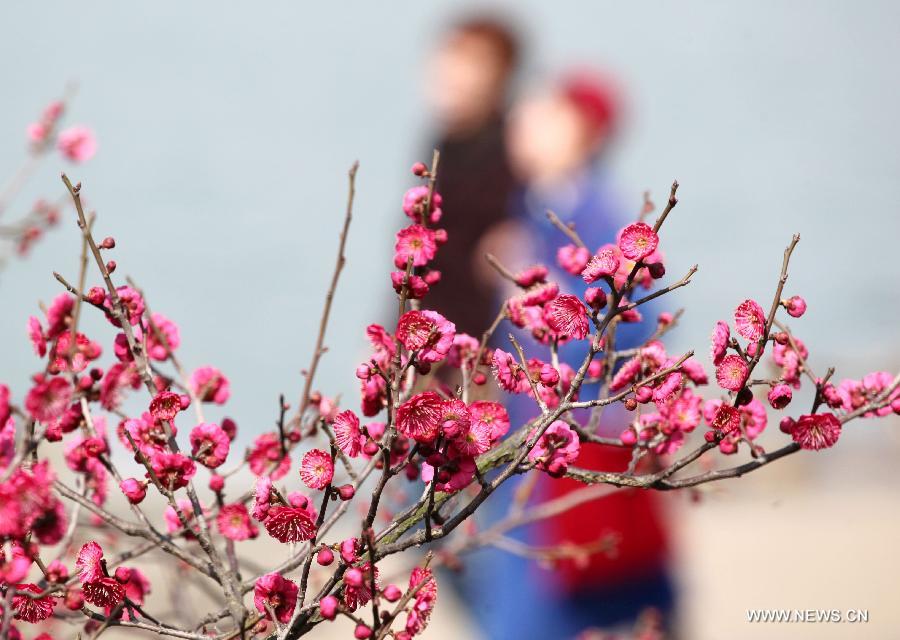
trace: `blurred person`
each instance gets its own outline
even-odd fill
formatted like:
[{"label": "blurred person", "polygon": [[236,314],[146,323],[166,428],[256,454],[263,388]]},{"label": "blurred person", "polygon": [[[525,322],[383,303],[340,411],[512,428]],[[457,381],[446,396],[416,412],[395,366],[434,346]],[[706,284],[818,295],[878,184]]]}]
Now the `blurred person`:
[{"label": "blurred person", "polygon": [[[585,547],[597,543],[597,530],[616,538],[615,554],[601,554],[555,561],[551,570],[509,553],[493,550],[475,553],[466,566],[464,591],[474,614],[489,638],[497,640],[527,638],[572,639],[587,628],[630,628],[648,608],[657,610],[665,622],[673,606],[674,593],[667,565],[668,538],[659,497],[651,492],[619,489],[608,496],[578,506],[558,516],[524,528],[512,537],[536,548],[558,548],[565,543]],[[517,225],[517,247],[501,258],[514,270],[537,262],[551,268],[550,280],[560,283],[562,291],[583,292],[585,282],[557,267],[557,249],[569,241],[546,218],[548,208],[574,227],[592,251],[615,241],[617,230],[632,220],[620,210],[604,163],[621,115],[620,95],[611,82],[598,75],[583,71],[566,76],[558,85],[522,101],[511,113],[508,137],[512,167],[524,184],[513,204],[511,223]],[[631,456],[628,449],[583,443],[577,466],[592,469],[626,471]],[[617,325],[617,348],[630,348],[649,338],[656,326],[651,308],[640,307],[647,321]],[[535,492],[543,502],[565,495],[581,485],[566,479],[555,480],[541,473]],[[600,435],[616,438],[633,417],[617,405],[607,408],[600,423]],[[540,412],[531,398],[520,394],[507,399],[512,424],[524,424]],[[519,484],[505,483],[494,497],[489,518],[504,517]],[[577,369],[588,349],[582,340],[560,346],[559,359]],[[584,386],[582,397],[597,395],[597,386]],[[586,425],[587,413],[578,417]],[[500,577],[494,584],[489,576]]]},{"label": "blurred person", "polygon": [[426,80],[426,98],[432,110],[437,132],[433,147],[441,151],[436,188],[443,198],[441,223],[451,240],[441,248],[433,265],[442,275],[441,280],[428,295],[428,306],[451,319],[459,331],[478,336],[490,325],[497,311],[496,279],[486,278],[483,270],[484,252],[490,248],[489,231],[508,218],[510,197],[515,186],[507,155],[505,119],[510,89],[520,58],[520,42],[511,26],[499,18],[477,15],[459,20],[446,31],[428,62]]}]

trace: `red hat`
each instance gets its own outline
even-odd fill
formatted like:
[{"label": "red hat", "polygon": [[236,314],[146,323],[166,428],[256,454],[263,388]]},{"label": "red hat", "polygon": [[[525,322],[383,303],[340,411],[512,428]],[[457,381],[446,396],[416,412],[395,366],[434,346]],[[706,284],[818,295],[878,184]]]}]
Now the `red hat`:
[{"label": "red hat", "polygon": [[561,85],[562,94],[576,107],[582,116],[597,132],[606,131],[615,127],[618,121],[620,109],[619,91],[611,79],[596,72],[584,70],[567,74]]}]

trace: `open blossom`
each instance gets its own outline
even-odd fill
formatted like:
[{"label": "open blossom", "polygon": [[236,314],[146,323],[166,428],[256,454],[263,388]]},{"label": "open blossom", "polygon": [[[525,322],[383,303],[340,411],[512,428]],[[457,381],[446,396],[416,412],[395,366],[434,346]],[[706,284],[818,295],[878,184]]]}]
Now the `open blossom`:
[{"label": "open blossom", "polygon": [[47,344],[40,321],[35,316],[30,316],[28,320],[28,333],[36,355],[42,359],[47,353]]},{"label": "open blossom", "polygon": [[278,480],[288,473],[291,465],[290,457],[283,454],[280,439],[277,433],[267,432],[257,437],[247,455],[247,460],[251,471],[256,475],[268,475],[274,480]]},{"label": "open blossom", "polygon": [[619,267],[620,261],[615,249],[611,246],[606,246],[591,258],[584,269],[581,274],[585,282],[590,284],[605,277],[610,277],[615,275]]},{"label": "open blossom", "polygon": [[586,247],[579,247],[573,244],[569,244],[559,248],[557,252],[557,262],[561,268],[573,275],[579,275],[585,268],[590,258],[590,253]]},{"label": "open blossom", "polygon": [[491,431],[490,426],[480,421],[470,422],[468,429],[464,433],[460,433],[452,442],[452,449],[465,457],[474,457],[483,453],[489,450],[491,445]]},{"label": "open blossom", "polygon": [[736,308],[734,316],[736,330],[741,336],[750,341],[756,342],[762,337],[766,322],[766,318],[763,309],[758,303],[750,299],[746,299]]},{"label": "open blossom", "polygon": [[316,534],[315,513],[307,507],[277,505],[269,508],[264,524],[268,533],[277,540],[284,543],[305,541],[312,539]]},{"label": "open blossom", "polygon": [[[715,430],[727,435],[740,429],[741,421],[740,411],[729,404],[718,401],[718,407],[714,410],[713,419],[710,424]],[[716,403],[711,406],[715,407]]]},{"label": "open blossom", "polygon": [[48,422],[60,416],[68,406],[72,398],[73,390],[72,386],[67,379],[60,377],[42,378],[29,390],[25,400],[25,406],[30,415],[39,422]]},{"label": "open blossom", "polygon": [[99,358],[102,353],[102,348],[99,343],[92,341],[80,332],[76,334],[74,346],[72,340],[72,333],[64,332],[57,339],[52,349],[48,371],[54,373],[69,371],[76,373],[83,371],[90,362]]},{"label": "open blossom", "polygon": [[530,388],[526,372],[520,366],[513,355],[498,348],[494,352],[492,358],[492,372],[499,386],[503,389],[511,393],[526,393]]},{"label": "open blossom", "polygon": [[149,357],[154,360],[163,361],[167,359],[170,352],[176,350],[180,345],[180,335],[179,330],[176,324],[161,314],[153,311],[151,318],[153,325],[146,333],[146,350]]},{"label": "open blossom", "polygon": [[209,366],[205,366],[197,369],[191,374],[188,385],[196,397],[202,402],[211,402],[217,404],[224,404],[230,396],[229,380],[216,368]]},{"label": "open blossom", "polygon": [[807,358],[809,354],[802,340],[794,336],[793,341],[800,353],[795,350],[790,342],[783,345],[776,342],[772,351],[772,357],[776,365],[781,367],[781,377],[784,382],[795,388],[799,388],[800,384],[800,374],[801,362]]},{"label": "open blossom", "polygon": [[[150,414],[145,412],[138,419],[126,419],[121,428],[129,434],[139,449],[147,456],[156,451],[165,451],[168,447],[168,437],[164,424],[154,419]],[[126,448],[131,449],[130,443],[126,436],[122,435],[121,439]],[[178,430],[173,423],[169,426],[174,436]]]},{"label": "open blossom", "polygon": [[627,226],[621,232],[619,239],[619,247],[625,257],[630,260],[634,261],[638,261],[652,254],[657,248],[659,241],[658,235],[653,230],[650,226],[642,222],[638,222]]},{"label": "open blossom", "polygon": [[422,362],[435,363],[444,359],[452,346],[455,335],[455,325],[440,314],[429,310],[420,311],[414,310],[404,313],[399,319],[396,333],[396,337],[409,352],[417,351],[417,361]]},{"label": "open blossom", "polygon": [[[429,187],[425,185],[420,185],[408,189],[404,194],[402,207],[405,214],[413,220],[420,220],[425,212],[425,208],[429,193]],[[440,208],[442,201],[440,193],[434,192],[431,198],[428,221],[435,225],[440,219],[442,213]]]},{"label": "open blossom", "polygon": [[52,595],[38,596],[46,591],[31,582],[26,584],[15,584],[16,594],[12,598],[12,606],[15,619],[34,624],[48,618],[52,615],[56,600]]},{"label": "open blossom", "polygon": [[125,595],[125,589],[116,579],[107,576],[104,568],[102,547],[94,541],[90,541],[82,546],[76,561],[76,568],[78,572],[85,600],[98,606],[115,606],[123,600]]},{"label": "open blossom", "polygon": [[193,460],[178,453],[159,451],[151,453],[150,460],[154,472],[162,485],[173,489],[178,489],[186,486],[195,473],[196,467]]},{"label": "open blossom", "polygon": [[149,407],[150,414],[155,420],[162,421],[170,421],[174,419],[178,412],[182,410],[181,397],[179,394],[168,391],[162,391],[155,396],[151,401]]},{"label": "open blossom", "polygon": [[746,362],[739,356],[735,354],[731,354],[724,357],[716,369],[716,380],[720,387],[729,391],[739,391],[743,386],[747,379],[749,372],[749,368]]},{"label": "open blossom", "polygon": [[[371,600],[372,596],[371,586],[372,582],[372,573],[373,569],[370,563],[367,562],[357,568],[362,576],[358,584],[349,584],[345,583],[343,599],[345,606],[352,611],[366,604]],[[374,567],[376,586],[378,575],[378,568]]]},{"label": "open blossom", "polygon": [[[411,636],[421,634],[426,628],[437,599],[437,584],[430,569],[426,568],[415,567],[410,575],[409,590],[418,589],[415,594],[412,606],[408,611],[405,626],[405,632]],[[426,584],[419,587],[425,580]]]},{"label": "open blossom", "polygon": [[323,489],[331,483],[334,473],[334,465],[331,456],[324,451],[318,449],[314,449],[307,452],[302,459],[300,467],[300,476],[305,485],[312,489]]},{"label": "open blossom", "polygon": [[[120,305],[124,310],[127,322],[132,325],[138,325],[145,310],[145,304],[143,299],[139,292],[126,285],[115,288]],[[107,317],[114,326],[120,326],[120,322],[112,316],[113,305],[112,298],[107,292],[102,305],[107,309]]]},{"label": "open blossom", "polygon": [[791,433],[792,438],[802,449],[811,450],[818,450],[832,447],[840,437],[841,431],[841,423],[831,412],[811,415],[802,415],[796,422]]},{"label": "open blossom", "polygon": [[210,423],[201,423],[194,427],[189,435],[192,449],[192,456],[207,468],[213,469],[218,467],[225,462],[230,450],[230,440],[224,430],[218,425]]},{"label": "open blossom", "polygon": [[589,324],[584,304],[575,295],[563,294],[548,303],[545,308],[545,316],[547,323],[552,330],[560,335],[580,340],[587,336],[589,329]]},{"label": "open blossom", "polygon": [[271,619],[270,609],[280,623],[286,623],[290,621],[296,606],[298,595],[298,587],[296,583],[283,577],[277,573],[270,573],[260,577],[256,582],[254,588],[254,603],[258,611],[267,619]]},{"label": "open blossom", "polygon": [[473,422],[481,422],[487,425],[490,430],[492,444],[498,441],[509,431],[510,425],[510,421],[508,413],[502,404],[489,401],[477,401],[469,404],[469,413]]},{"label": "open blossom", "polygon": [[580,449],[580,441],[577,434],[563,421],[557,420],[550,425],[540,437],[528,455],[529,459],[536,463],[537,468],[547,471],[550,475],[557,476],[564,474],[569,464],[577,459]]},{"label": "open blossom", "polygon": [[730,330],[728,324],[723,321],[717,321],[711,339],[711,359],[715,365],[719,365],[726,354],[730,338]]},{"label": "open blossom", "polygon": [[421,443],[430,443],[437,437],[440,427],[443,410],[443,400],[436,392],[426,391],[414,396],[399,406],[396,412],[397,429],[403,434]]},{"label": "open blossom", "polygon": [[92,158],[96,152],[97,146],[96,140],[92,130],[82,125],[75,125],[64,130],[59,133],[57,141],[57,145],[59,150],[64,157],[71,161],[79,163],[84,162]]},{"label": "open blossom", "polygon": [[417,267],[425,265],[435,257],[437,249],[437,243],[434,231],[418,224],[414,224],[398,232],[396,236],[394,264],[399,269],[405,269],[410,258],[413,266]]},{"label": "open blossom", "polygon": [[426,462],[422,464],[421,477],[426,484],[435,481],[435,489],[442,492],[449,493],[461,490],[471,484],[475,477],[476,465],[474,458],[467,456],[462,456],[450,460],[440,468],[436,479],[434,468]]},{"label": "open blossom", "polygon": [[241,503],[234,503],[236,504],[225,505],[221,508],[216,519],[217,525],[220,532],[223,536],[231,540],[240,541],[255,538],[258,534],[258,530],[252,522],[248,511],[245,505]]},{"label": "open blossom", "polygon": [[365,442],[365,438],[361,432],[359,419],[352,411],[347,410],[338,414],[334,419],[332,426],[336,443],[341,450],[350,457],[354,457],[358,456]]},{"label": "open blossom", "polygon": [[103,561],[103,551],[100,545],[94,541],[89,541],[82,546],[78,554],[75,565],[76,570],[79,575],[79,579],[82,583],[95,581],[104,576],[102,561]]}]

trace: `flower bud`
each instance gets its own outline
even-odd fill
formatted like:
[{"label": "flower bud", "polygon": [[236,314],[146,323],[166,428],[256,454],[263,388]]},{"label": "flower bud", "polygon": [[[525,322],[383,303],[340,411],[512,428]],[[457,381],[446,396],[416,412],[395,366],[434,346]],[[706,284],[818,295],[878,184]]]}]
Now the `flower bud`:
[{"label": "flower bud", "polygon": [[100,287],[92,287],[87,293],[86,297],[90,303],[98,306],[103,304],[106,297],[106,292]]},{"label": "flower bud", "polygon": [[114,260],[111,260],[106,263],[106,268],[109,274],[113,273],[116,270],[117,264]]},{"label": "flower bud", "polygon": [[336,597],[332,595],[330,595],[321,599],[319,605],[320,613],[324,619],[330,620],[334,620],[337,614],[338,606],[338,601]]},{"label": "flower bud", "polygon": [[633,429],[629,428],[620,433],[620,439],[623,444],[627,446],[633,446],[637,441],[637,435]]},{"label": "flower bud", "polygon": [[780,420],[779,425],[779,429],[784,433],[789,435],[793,432],[795,425],[795,420],[789,416],[785,416]]},{"label": "flower bud", "polygon": [[124,584],[130,581],[132,575],[132,571],[128,568],[123,566],[118,566],[115,571],[114,576],[117,581]]},{"label": "flower bud", "polygon": [[789,344],[789,335],[785,332],[779,332],[773,335],[774,338],[777,343],[783,346]]},{"label": "flower bud", "polygon": [[342,501],[346,501],[351,499],[355,496],[355,491],[354,487],[350,484],[343,484],[338,489],[338,495]]},{"label": "flower bud", "polygon": [[209,485],[209,489],[217,493],[221,492],[224,487],[225,481],[224,477],[218,474],[214,474],[210,476]]},{"label": "flower bud", "polygon": [[648,270],[650,274],[653,279],[659,279],[664,276],[666,272],[665,267],[662,263],[656,263],[648,265]]},{"label": "flower bud", "polygon": [[99,246],[102,249],[112,249],[117,245],[113,237],[105,237],[101,242]]},{"label": "flower bud", "polygon": [[355,538],[348,538],[341,543],[340,548],[340,554],[343,561],[347,564],[351,564],[357,561],[357,553],[356,551],[357,543]]},{"label": "flower bud", "polygon": [[324,546],[318,551],[316,559],[317,563],[322,566],[328,566],[333,563],[334,559],[334,553],[328,546]]},{"label": "flower bud", "polygon": [[401,590],[397,586],[393,584],[389,584],[384,588],[383,593],[383,597],[390,602],[395,602],[401,598],[402,594]]},{"label": "flower bud", "polygon": [[474,373],[472,379],[473,383],[479,386],[481,386],[485,384],[487,380],[486,376],[482,371],[478,371]]},{"label": "flower bud", "polygon": [[372,373],[371,369],[369,365],[365,363],[358,365],[356,372],[356,377],[361,380],[367,380],[371,377]]},{"label": "flower bud", "polygon": [[634,398],[628,397],[624,402],[624,406],[626,410],[630,411],[634,411],[637,407],[637,402]]},{"label": "flower bud", "polygon": [[142,482],[134,478],[130,478],[123,480],[120,484],[120,488],[131,504],[138,504],[143,501],[146,495],[146,485]]},{"label": "flower bud", "polygon": [[426,165],[421,162],[417,162],[412,165],[411,170],[413,174],[419,177],[423,177],[428,174],[428,170]]},{"label": "flower bud", "polygon": [[641,404],[645,404],[651,400],[653,393],[651,389],[647,386],[640,386],[635,392],[635,400]]},{"label": "flower bud", "polygon": [[559,382],[560,376],[558,371],[552,366],[545,363],[542,367],[540,373],[540,381],[544,386],[553,387]]},{"label": "flower bud", "polygon": [[661,312],[658,317],[658,322],[660,325],[667,326],[673,322],[674,318],[673,314],[666,312]]},{"label": "flower bud", "polygon": [[607,303],[607,297],[605,291],[598,287],[589,287],[585,292],[585,300],[591,308],[598,311],[604,308]]},{"label": "flower bud", "polygon": [[716,441],[717,435],[715,431],[710,430],[704,433],[704,440],[708,443],[712,443]]},{"label": "flower bud", "polygon": [[792,396],[792,392],[791,387],[784,383],[780,383],[773,386],[769,392],[767,398],[771,406],[776,409],[783,409],[791,402]]},{"label": "flower bud", "polygon": [[737,406],[744,406],[749,404],[753,399],[753,395],[751,390],[747,387],[743,387],[737,394],[736,402]]},{"label": "flower bud", "polygon": [[371,637],[372,632],[370,628],[364,624],[358,624],[354,631],[354,638],[358,640],[365,640]]},{"label": "flower bud", "polygon": [[789,315],[796,318],[801,317],[805,312],[807,308],[806,300],[799,296],[793,296],[783,303]]},{"label": "flower bud", "polygon": [[364,573],[358,568],[353,567],[347,571],[344,576],[344,580],[346,584],[355,587],[361,587],[364,583]]}]

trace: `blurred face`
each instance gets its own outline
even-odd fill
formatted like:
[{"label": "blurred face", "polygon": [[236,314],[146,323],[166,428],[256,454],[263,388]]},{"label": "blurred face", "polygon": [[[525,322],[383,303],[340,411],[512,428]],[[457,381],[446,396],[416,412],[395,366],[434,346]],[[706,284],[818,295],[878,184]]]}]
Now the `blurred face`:
[{"label": "blurred face", "polygon": [[496,111],[504,96],[507,73],[494,45],[486,38],[471,34],[460,33],[450,36],[435,53],[428,68],[426,96],[437,118],[449,133],[462,133],[480,126]]},{"label": "blurred face", "polygon": [[508,143],[511,162],[520,179],[533,184],[547,184],[557,181],[584,164],[597,144],[595,134],[589,130],[578,110],[567,100],[556,95],[546,94],[523,100],[512,113],[509,122]]}]

